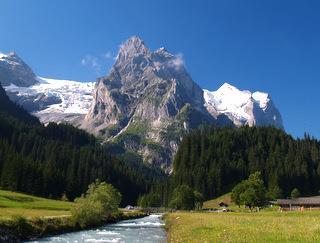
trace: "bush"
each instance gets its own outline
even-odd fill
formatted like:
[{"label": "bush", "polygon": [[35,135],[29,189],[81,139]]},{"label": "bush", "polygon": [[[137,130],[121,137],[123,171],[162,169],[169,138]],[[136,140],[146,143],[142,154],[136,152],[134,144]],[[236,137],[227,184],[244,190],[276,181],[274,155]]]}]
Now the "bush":
[{"label": "bush", "polygon": [[96,225],[101,222],[104,218],[108,218],[113,213],[117,211],[121,200],[121,194],[111,185],[97,180],[96,182],[89,185],[87,192],[79,198],[75,199],[75,206],[71,210],[72,217],[75,223],[76,223],[83,228],[90,225]]},{"label": "bush", "polygon": [[28,220],[24,217],[20,215],[14,215],[13,217],[12,215],[12,220],[10,221],[11,227],[15,229],[17,233],[20,237],[25,238],[25,236],[30,234],[31,231],[32,233],[32,227],[28,222]]}]

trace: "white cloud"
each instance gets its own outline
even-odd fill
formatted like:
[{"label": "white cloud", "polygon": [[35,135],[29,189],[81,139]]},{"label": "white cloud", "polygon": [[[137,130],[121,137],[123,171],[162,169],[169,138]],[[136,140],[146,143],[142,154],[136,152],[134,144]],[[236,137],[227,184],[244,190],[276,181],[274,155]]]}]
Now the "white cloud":
[{"label": "white cloud", "polygon": [[104,58],[109,59],[113,58],[112,55],[113,54],[109,51],[104,54],[103,55]]},{"label": "white cloud", "polygon": [[99,62],[98,58],[90,55],[86,55],[81,61],[81,65],[84,66],[88,67],[92,69],[98,74],[100,74],[101,70],[101,64]]},{"label": "white cloud", "polygon": [[102,73],[101,71],[107,66],[111,64],[110,61],[111,59],[112,61],[114,57],[113,57],[111,52],[109,50],[108,52],[96,56],[88,54],[84,56],[81,60],[81,65],[88,68],[92,69],[97,75],[101,75]]},{"label": "white cloud", "polygon": [[169,66],[170,66],[176,69],[181,69],[179,68],[183,67],[185,62],[184,63],[183,55],[182,53],[178,53],[173,59],[169,61]]}]

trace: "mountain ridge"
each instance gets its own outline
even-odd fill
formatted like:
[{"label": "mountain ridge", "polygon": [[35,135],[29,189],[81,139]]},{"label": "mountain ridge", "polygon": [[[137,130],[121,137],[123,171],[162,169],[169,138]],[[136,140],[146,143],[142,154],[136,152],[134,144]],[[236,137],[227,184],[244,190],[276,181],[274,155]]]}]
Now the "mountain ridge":
[{"label": "mountain ridge", "polygon": [[[91,82],[84,83],[75,81],[49,79],[36,77],[36,82],[28,87],[18,86],[11,83],[4,87],[11,99],[25,107],[39,118],[43,123],[54,122],[66,122],[78,126],[99,137],[105,142],[118,144],[141,155],[146,163],[155,164],[166,170],[170,170],[172,159],[184,134],[203,124],[228,125],[235,126],[273,125],[283,129],[281,116],[268,94],[260,92],[241,91],[232,85],[224,84],[216,91],[202,90],[188,73],[180,56],[172,54],[163,47],[153,51],[147,48],[143,40],[134,35],[121,45],[116,60],[108,75],[98,78],[95,84]],[[236,102],[231,102],[230,96],[240,100],[245,96],[244,103],[240,105]]]}]

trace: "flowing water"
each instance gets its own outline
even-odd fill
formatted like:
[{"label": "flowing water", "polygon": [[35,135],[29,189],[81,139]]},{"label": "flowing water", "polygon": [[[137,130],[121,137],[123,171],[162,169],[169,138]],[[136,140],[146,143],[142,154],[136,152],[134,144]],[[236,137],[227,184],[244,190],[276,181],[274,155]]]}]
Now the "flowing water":
[{"label": "flowing water", "polygon": [[138,219],[126,220],[113,224],[109,224],[105,226],[95,229],[76,232],[63,234],[45,238],[39,239],[33,242],[115,242],[126,242],[130,243],[139,242],[146,242],[150,243],[165,242],[166,240],[166,235],[165,231],[162,226],[164,225],[161,219],[161,215],[151,215],[146,217]]}]

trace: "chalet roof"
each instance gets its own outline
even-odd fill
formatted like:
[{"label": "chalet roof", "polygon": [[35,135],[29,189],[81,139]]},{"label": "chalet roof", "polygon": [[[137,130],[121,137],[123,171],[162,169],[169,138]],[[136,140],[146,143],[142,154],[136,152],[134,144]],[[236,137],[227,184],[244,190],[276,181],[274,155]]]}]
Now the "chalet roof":
[{"label": "chalet roof", "polygon": [[302,197],[294,199],[279,199],[275,201],[275,204],[278,205],[312,205],[320,205],[320,196],[317,196],[313,197]]}]

